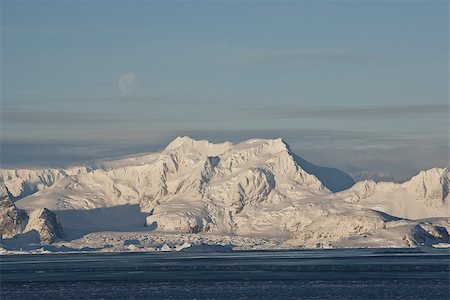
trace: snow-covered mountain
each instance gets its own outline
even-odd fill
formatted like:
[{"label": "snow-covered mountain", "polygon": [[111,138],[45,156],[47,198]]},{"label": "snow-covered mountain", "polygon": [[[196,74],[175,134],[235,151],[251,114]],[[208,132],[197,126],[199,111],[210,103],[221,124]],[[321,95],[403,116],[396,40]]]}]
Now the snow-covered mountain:
[{"label": "snow-covered mountain", "polygon": [[[120,159],[100,161],[95,164],[64,169],[0,170],[0,180],[6,187],[17,207],[29,212],[45,208],[55,211],[67,232],[79,235],[101,231],[147,231],[153,234],[166,233],[188,234],[201,233],[218,235],[285,239],[286,245],[297,246],[336,245],[350,238],[355,239],[370,234],[381,234],[386,242],[394,236],[401,239],[410,235],[409,243],[414,245],[414,235],[422,221],[400,221],[391,215],[409,218],[448,217],[448,169],[437,169],[428,171],[401,185],[390,183],[361,182],[352,187],[354,183],[350,176],[336,169],[319,167],[294,154],[283,140],[252,139],[238,144],[228,143],[214,144],[185,137],[178,137],[161,152],[125,157]],[[438,225],[427,223],[434,230],[428,230],[423,239],[436,239],[443,242],[449,235],[429,233],[442,232],[440,220]]]},{"label": "snow-covered mountain", "polygon": [[404,218],[415,219],[435,217],[447,217],[450,215],[449,196],[449,188],[450,176],[448,168],[434,168],[426,171],[422,171],[410,180],[402,184],[387,182],[376,182],[372,180],[367,180],[359,182],[349,189],[335,194],[339,197],[349,202],[355,203],[396,216]]}]

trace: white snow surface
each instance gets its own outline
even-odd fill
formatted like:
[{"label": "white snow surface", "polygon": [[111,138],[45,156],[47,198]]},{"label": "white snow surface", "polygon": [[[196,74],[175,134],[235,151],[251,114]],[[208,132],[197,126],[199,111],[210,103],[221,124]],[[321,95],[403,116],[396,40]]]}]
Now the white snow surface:
[{"label": "white snow surface", "polygon": [[[252,238],[252,246],[261,243],[269,248],[325,247],[393,246],[410,247],[425,243],[448,244],[448,237],[443,232],[448,226],[449,209],[448,194],[449,168],[425,170],[404,184],[368,181],[359,182],[347,190],[333,194],[314,174],[307,173],[283,140],[252,139],[238,144],[226,143],[216,144],[179,136],[160,152],[125,157],[115,160],[103,160],[94,164],[63,169],[0,169],[0,178],[18,207],[29,212],[45,208],[52,210],[57,214],[70,243],[85,242],[97,234],[125,237],[136,231],[148,236],[179,238],[179,245],[173,242],[170,249],[193,241],[182,237],[194,235],[199,237],[218,236],[222,238],[206,239],[214,245],[216,241]],[[137,250],[136,245],[124,247],[120,248]],[[419,231],[426,223],[429,231]],[[425,218],[435,218],[433,223]],[[266,239],[272,239],[269,247]]]},{"label": "white snow surface", "polygon": [[411,219],[418,219],[434,217],[447,217],[450,215],[449,196],[449,188],[450,176],[448,168],[434,168],[426,171],[422,171],[410,180],[401,184],[388,182],[377,182],[370,180],[362,181],[357,183],[351,188],[336,194],[337,197],[352,203],[357,203],[369,208],[387,213],[399,217]]}]

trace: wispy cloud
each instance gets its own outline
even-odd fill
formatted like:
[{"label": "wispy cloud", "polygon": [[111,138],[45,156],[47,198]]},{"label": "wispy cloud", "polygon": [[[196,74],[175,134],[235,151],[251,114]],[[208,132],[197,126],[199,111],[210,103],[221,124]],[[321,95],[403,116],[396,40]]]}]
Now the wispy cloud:
[{"label": "wispy cloud", "polygon": [[358,63],[372,61],[376,59],[371,56],[353,51],[344,49],[326,48],[300,48],[298,49],[266,50],[254,51],[243,54],[232,58],[230,61],[238,62],[257,63],[336,63]]},{"label": "wispy cloud", "polygon": [[[55,103],[60,103],[63,101],[70,104],[89,103],[113,104],[120,103],[131,103],[148,104],[163,103],[167,104],[178,103],[184,103],[190,99],[178,97],[174,97],[153,95],[125,95],[103,96],[76,97],[56,95],[58,96],[50,96],[43,94],[35,93],[37,94],[26,95],[26,94],[19,97],[7,97],[2,99],[2,107],[16,107],[22,105],[29,105],[29,98],[33,97],[33,101],[43,102],[52,104]],[[58,90],[51,93],[58,94]]]},{"label": "wispy cloud", "polygon": [[107,113],[85,112],[77,112],[57,111],[53,112],[49,111],[44,112],[16,111],[9,110],[11,111],[2,111],[0,115],[4,125],[16,124],[18,123],[22,124],[43,125],[71,125],[82,124],[86,125],[89,124],[114,123],[127,121],[121,117],[119,113]]},{"label": "wispy cloud", "polygon": [[302,106],[280,107],[269,106],[249,111],[243,111],[240,113],[252,116],[258,115],[263,115],[280,118],[295,118],[299,117],[306,118],[360,118],[375,117],[373,118],[388,117],[435,116],[449,117],[449,104],[406,104],[404,105],[391,105],[369,106]]}]

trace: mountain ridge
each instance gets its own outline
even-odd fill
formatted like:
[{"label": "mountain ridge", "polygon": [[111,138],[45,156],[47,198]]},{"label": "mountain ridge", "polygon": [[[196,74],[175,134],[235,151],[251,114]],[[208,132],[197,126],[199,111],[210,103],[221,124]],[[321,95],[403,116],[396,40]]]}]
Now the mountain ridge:
[{"label": "mountain ridge", "polygon": [[[81,220],[92,227],[88,232],[107,229],[116,230],[119,216],[122,231],[144,230],[152,232],[190,234],[208,233],[215,234],[293,239],[292,245],[312,247],[318,243],[322,245],[337,244],[348,238],[365,235],[369,232],[392,232],[411,236],[408,241],[414,245],[414,228],[423,221],[406,221],[402,223],[395,218],[416,219],[448,216],[448,169],[437,169],[421,173],[403,184],[379,183],[369,181],[354,183],[347,174],[335,169],[316,166],[292,152],[288,144],[282,139],[253,139],[235,144],[229,142],[213,144],[205,140],[198,141],[188,137],[178,137],[161,151],[122,158],[115,160],[105,160],[96,164],[76,166],[66,169],[0,170],[0,180],[14,198],[16,207],[29,212],[45,208],[55,212],[68,232],[86,232],[86,227],[78,224]],[[319,229],[331,230],[330,226],[343,229],[330,234]],[[123,217],[108,212],[123,211]],[[438,239],[432,235],[426,239]],[[392,199],[385,195],[396,195]],[[100,220],[95,214],[103,215]]]}]

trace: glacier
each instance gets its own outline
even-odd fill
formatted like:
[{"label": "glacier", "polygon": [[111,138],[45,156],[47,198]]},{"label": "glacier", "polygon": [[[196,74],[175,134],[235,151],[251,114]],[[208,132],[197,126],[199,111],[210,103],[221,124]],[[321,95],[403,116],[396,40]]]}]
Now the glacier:
[{"label": "glacier", "polygon": [[[41,241],[22,245],[22,249],[67,249],[73,251],[92,249],[96,251],[148,251],[166,249],[184,249],[189,246],[210,245],[231,246],[237,249],[276,249],[342,247],[398,247],[441,246],[449,243],[449,185],[450,177],[448,168],[436,168],[422,172],[405,183],[379,182],[368,180],[355,183],[349,175],[336,169],[317,166],[296,155],[283,139],[254,139],[235,144],[229,142],[214,144],[204,140],[195,140],[189,137],[178,137],[160,152],[133,155],[65,168],[21,169],[0,169],[0,182],[3,188],[2,198],[9,200],[0,205],[3,220],[1,227],[3,251],[13,251],[21,236],[32,230],[39,233]],[[126,244],[133,239],[137,244]]]}]

